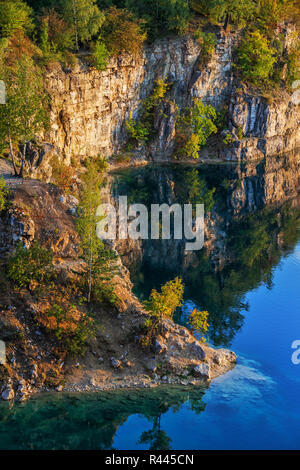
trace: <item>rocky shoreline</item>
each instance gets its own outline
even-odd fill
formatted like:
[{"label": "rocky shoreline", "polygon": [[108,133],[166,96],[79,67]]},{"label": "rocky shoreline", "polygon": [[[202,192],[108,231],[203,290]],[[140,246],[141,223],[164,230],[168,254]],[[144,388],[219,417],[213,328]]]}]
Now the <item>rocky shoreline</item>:
[{"label": "rocky shoreline", "polygon": [[[58,354],[55,340],[47,331],[37,325],[36,318],[45,308],[44,301],[35,295],[35,286],[31,286],[29,290],[16,291],[12,285],[0,293],[0,337],[7,345],[7,365],[5,369],[0,366],[0,395],[3,400],[11,400],[24,401],[34,393],[53,391],[77,391],[108,390],[120,388],[143,388],[169,384],[195,385],[204,384],[231,369],[236,361],[236,356],[233,352],[221,349],[217,350],[199,342],[187,329],[168,320],[164,321],[162,330],[151,350],[145,350],[141,345],[139,340],[144,323],[147,316],[138,300],[133,294],[128,271],[119,261],[119,271],[114,280],[115,287],[119,301],[115,308],[102,308],[96,312],[101,320],[101,326],[95,339],[89,342],[87,351],[84,357],[77,359]],[[23,184],[13,186],[13,198],[11,206],[0,218],[0,254],[4,258],[15,248],[19,241],[28,247],[37,239],[54,253],[54,268],[57,274],[57,280],[65,286],[77,277],[83,266],[77,257],[78,247],[78,236],[75,228],[74,205],[74,198],[68,197],[57,187],[34,180],[25,180]]]}]

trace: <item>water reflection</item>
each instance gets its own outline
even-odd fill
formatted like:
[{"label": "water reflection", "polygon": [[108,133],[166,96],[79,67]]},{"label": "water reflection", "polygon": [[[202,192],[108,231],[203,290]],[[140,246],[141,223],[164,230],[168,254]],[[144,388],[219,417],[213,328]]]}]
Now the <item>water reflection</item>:
[{"label": "water reflection", "polygon": [[[147,297],[153,287],[158,288],[165,282],[178,275],[182,276],[186,286],[185,293],[186,299],[193,302],[202,309],[210,311],[210,339],[217,346],[230,346],[235,335],[243,325],[244,315],[248,309],[245,294],[263,284],[271,290],[274,269],[283,257],[291,253],[299,238],[300,212],[299,200],[295,199],[281,204],[277,200],[283,191],[279,184],[275,189],[273,180],[260,163],[255,165],[211,165],[199,167],[150,167],[124,172],[115,176],[114,196],[127,194],[130,202],[140,202],[146,204],[161,203],[204,203],[206,208],[205,239],[204,249],[192,252],[184,252],[185,240],[149,240],[126,243],[119,247],[125,263],[129,267],[136,294],[142,299]],[[272,173],[279,170],[273,164]],[[292,195],[295,188],[289,188]]]},{"label": "water reflection", "polygon": [[112,449],[117,430],[131,415],[142,415],[150,424],[151,428],[146,431],[142,431],[137,443],[148,449],[172,449],[171,439],[161,425],[162,416],[170,410],[176,414],[184,403],[188,403],[191,409],[200,414],[205,408],[203,400],[204,388],[167,387],[142,391],[132,391],[104,392],[100,394],[60,394],[37,397],[23,404],[18,404],[14,406],[4,403],[0,403],[0,449],[99,449]]}]

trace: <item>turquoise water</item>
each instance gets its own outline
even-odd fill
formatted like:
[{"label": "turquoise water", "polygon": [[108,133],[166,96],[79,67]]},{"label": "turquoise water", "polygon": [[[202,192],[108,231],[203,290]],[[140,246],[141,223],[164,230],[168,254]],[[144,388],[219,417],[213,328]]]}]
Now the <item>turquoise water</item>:
[{"label": "turquoise water", "polygon": [[[169,252],[169,258],[162,262],[164,248],[155,246],[157,256],[153,256],[153,247],[144,246],[143,257],[130,266],[136,292],[142,298],[147,297],[151,288],[157,287],[177,273],[182,275],[186,285],[185,304],[177,319],[184,323],[185,314],[193,304],[210,311],[210,342],[216,345],[229,347],[238,354],[238,365],[231,371],[213,381],[208,389],[198,388],[166,387],[148,390],[75,395],[53,394],[35,398],[26,403],[13,406],[6,403],[0,403],[0,449],[181,449],[300,449],[300,366],[292,363],[292,342],[300,338],[300,217],[299,200],[278,207],[262,208],[234,217],[224,203],[221,192],[214,194],[217,215],[226,216],[224,245],[217,252],[206,247],[189,265],[181,264],[176,254]],[[207,191],[211,191],[213,180],[209,177],[205,181]]]}]

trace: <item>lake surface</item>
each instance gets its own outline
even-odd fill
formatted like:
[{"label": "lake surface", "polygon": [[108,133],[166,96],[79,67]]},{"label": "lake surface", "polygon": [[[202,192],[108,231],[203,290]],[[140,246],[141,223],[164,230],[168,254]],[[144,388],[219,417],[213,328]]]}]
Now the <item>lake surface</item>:
[{"label": "lake surface", "polygon": [[[300,338],[300,201],[296,200],[266,207],[264,201],[264,182],[254,181],[257,189],[255,202],[245,180],[239,181],[229,167],[223,168],[211,165],[200,169],[187,168],[175,170],[160,168],[132,170],[115,175],[115,194],[128,195],[131,202],[204,202],[211,210],[204,249],[190,256],[184,254],[183,244],[172,241],[145,242],[123,254],[123,259],[130,269],[136,292],[141,299],[147,298],[151,290],[177,275],[181,275],[185,283],[185,303],[177,315],[177,322],[185,323],[189,310],[195,305],[210,312],[210,342],[218,347],[229,347],[238,354],[238,364],[233,370],[213,381],[209,388],[163,387],[158,389],[90,394],[52,394],[36,397],[26,403],[13,406],[7,403],[0,403],[0,449],[181,449],[300,449],[300,366],[292,363],[292,343]],[[237,206],[237,191],[243,203]]]}]

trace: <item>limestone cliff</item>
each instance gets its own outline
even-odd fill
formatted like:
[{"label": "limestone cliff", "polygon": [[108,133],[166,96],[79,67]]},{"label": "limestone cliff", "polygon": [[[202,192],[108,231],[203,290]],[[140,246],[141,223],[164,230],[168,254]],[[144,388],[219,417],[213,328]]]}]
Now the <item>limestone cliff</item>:
[{"label": "limestone cliff", "polygon": [[[165,160],[170,158],[174,149],[175,119],[175,108],[190,104],[193,97],[201,98],[205,103],[210,103],[220,110],[225,106],[229,107],[228,128],[236,137],[236,142],[228,146],[214,144],[203,152],[202,157],[222,158],[228,160],[255,159],[300,147],[299,125],[300,115],[299,105],[295,104],[288,93],[281,93],[281,97],[271,102],[242,85],[236,76],[232,60],[237,40],[237,33],[219,33],[216,50],[209,63],[204,67],[199,65],[201,57],[200,47],[196,41],[188,37],[164,39],[146,47],[142,55],[136,58],[125,56],[111,60],[106,71],[100,72],[81,61],[72,69],[53,67],[48,73],[46,82],[51,98],[51,132],[47,139],[67,162],[89,156],[103,155],[110,156],[121,150],[127,139],[125,125],[131,111],[134,117],[138,115],[142,100],[151,93],[155,79],[162,78],[172,84],[169,98],[163,114],[156,119],[157,139],[147,148],[140,148],[136,156],[138,160]],[[290,47],[289,31],[287,31],[285,48]]]}]

